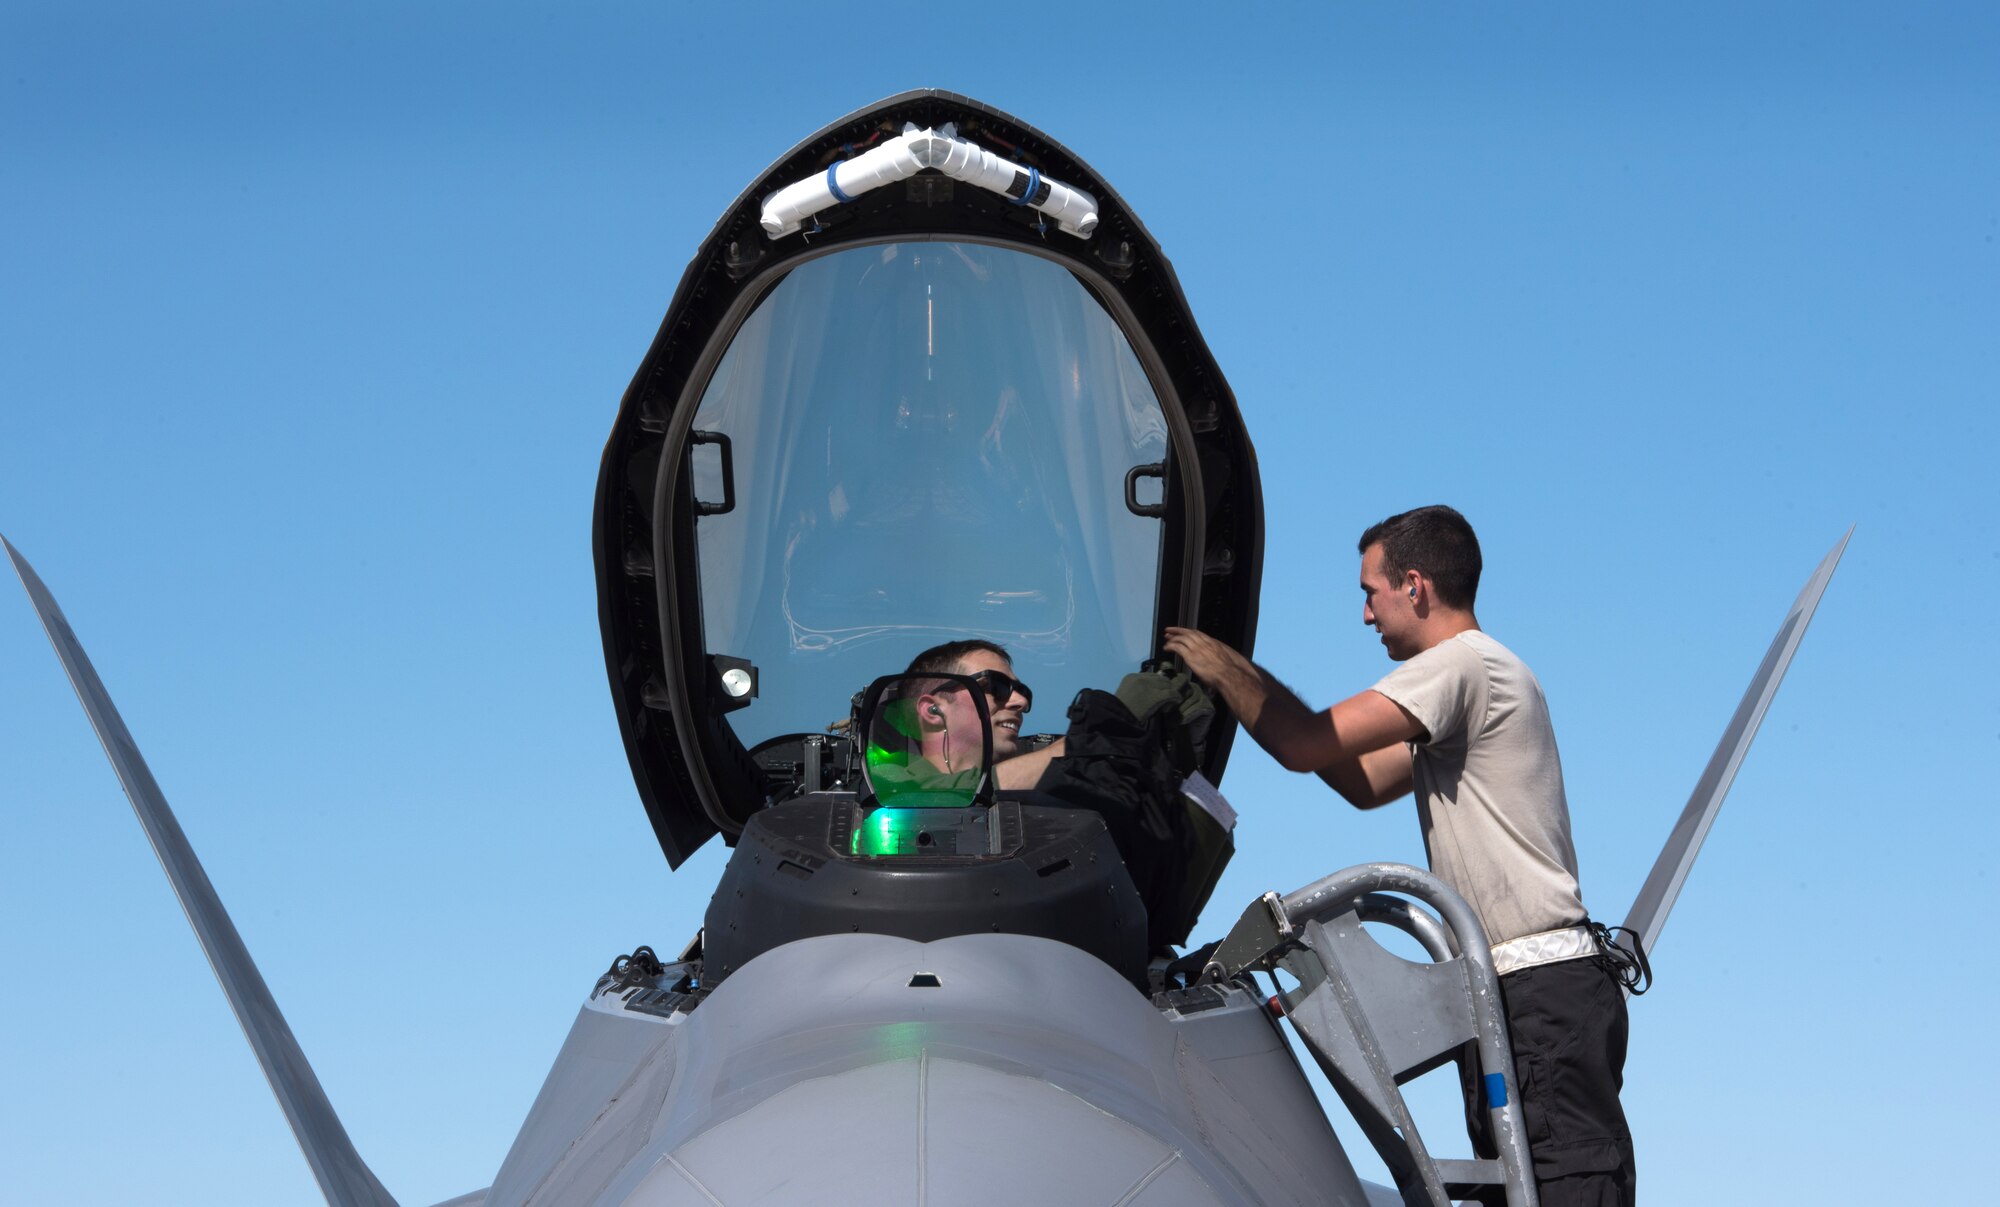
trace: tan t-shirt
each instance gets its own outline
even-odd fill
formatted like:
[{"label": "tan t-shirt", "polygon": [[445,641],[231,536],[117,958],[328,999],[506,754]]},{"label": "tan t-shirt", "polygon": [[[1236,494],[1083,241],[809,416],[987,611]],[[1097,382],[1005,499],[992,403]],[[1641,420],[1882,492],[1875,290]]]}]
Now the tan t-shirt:
[{"label": "tan t-shirt", "polygon": [[1575,925],[1585,921],[1559,757],[1542,689],[1527,665],[1482,630],[1463,632],[1407,660],[1373,688],[1410,712],[1427,730],[1428,741],[1411,743],[1415,793],[1431,870],[1469,901],[1493,944],[1531,933]]}]

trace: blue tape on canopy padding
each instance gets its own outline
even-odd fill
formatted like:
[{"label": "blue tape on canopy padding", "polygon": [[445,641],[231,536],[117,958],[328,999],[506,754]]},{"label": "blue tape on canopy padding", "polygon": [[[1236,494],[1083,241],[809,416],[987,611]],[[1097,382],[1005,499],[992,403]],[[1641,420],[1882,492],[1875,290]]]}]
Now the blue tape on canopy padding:
[{"label": "blue tape on canopy padding", "polygon": [[843,161],[838,161],[830,165],[826,174],[826,184],[833,197],[840,203],[848,203],[852,201],[851,197],[843,192],[838,185],[836,177],[837,169]]},{"label": "blue tape on canopy padding", "polygon": [[1040,185],[1039,169],[1030,167],[1027,184],[1023,195],[1018,199],[1009,199],[1011,204],[1018,206],[1029,204],[1034,197]]},{"label": "blue tape on canopy padding", "polygon": [[1498,1073],[1488,1073],[1484,1078],[1488,1109],[1496,1109],[1506,1106],[1508,1102],[1508,1096],[1504,1074]]}]

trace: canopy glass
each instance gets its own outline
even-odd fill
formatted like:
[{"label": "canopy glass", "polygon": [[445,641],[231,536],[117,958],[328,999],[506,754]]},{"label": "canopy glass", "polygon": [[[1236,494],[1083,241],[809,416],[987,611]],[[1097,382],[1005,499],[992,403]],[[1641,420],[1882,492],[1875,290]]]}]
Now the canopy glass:
[{"label": "canopy glass", "polygon": [[[697,520],[704,646],[712,653],[747,658],[759,669],[759,698],[728,718],[746,746],[783,734],[813,733],[847,717],[851,695],[932,644],[973,636],[1003,643],[1044,706],[1026,728],[1060,732],[1067,700],[1082,686],[1109,688],[1151,654],[1162,521],[1127,508],[1128,471],[1169,461],[1167,427],[1153,388],[1116,321],[1068,269],[1035,255],[976,243],[906,242],[854,246],[798,265],[764,297],[736,334],[703,393],[693,427],[729,440],[692,446],[694,496],[712,510],[724,502],[723,457],[733,462],[734,507]],[[1141,504],[1162,503],[1163,481],[1150,469],[1135,484]]]}]

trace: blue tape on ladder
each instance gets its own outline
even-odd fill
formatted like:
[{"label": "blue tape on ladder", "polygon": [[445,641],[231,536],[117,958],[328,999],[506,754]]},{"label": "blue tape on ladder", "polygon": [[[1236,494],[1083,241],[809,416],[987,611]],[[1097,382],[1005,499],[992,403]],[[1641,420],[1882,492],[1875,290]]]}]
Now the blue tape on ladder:
[{"label": "blue tape on ladder", "polygon": [[826,184],[830,192],[837,202],[845,204],[851,202],[852,198],[843,192],[837,184],[836,175],[837,169],[843,161],[838,161],[830,165],[826,174]]},{"label": "blue tape on ladder", "polygon": [[1484,1078],[1488,1109],[1496,1109],[1506,1106],[1508,1102],[1508,1095],[1504,1075],[1500,1073],[1488,1073]]}]

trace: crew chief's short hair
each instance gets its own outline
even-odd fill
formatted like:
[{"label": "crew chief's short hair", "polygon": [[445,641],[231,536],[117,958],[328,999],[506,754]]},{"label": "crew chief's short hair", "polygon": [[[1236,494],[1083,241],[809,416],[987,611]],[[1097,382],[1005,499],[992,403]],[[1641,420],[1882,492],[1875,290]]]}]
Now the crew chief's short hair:
[{"label": "crew chief's short hair", "polygon": [[1368,528],[1359,539],[1358,550],[1364,554],[1371,545],[1382,544],[1385,569],[1393,583],[1413,568],[1431,580],[1437,599],[1447,606],[1470,611],[1474,605],[1483,563],[1477,538],[1468,521],[1450,506],[1431,505],[1396,514]]}]

